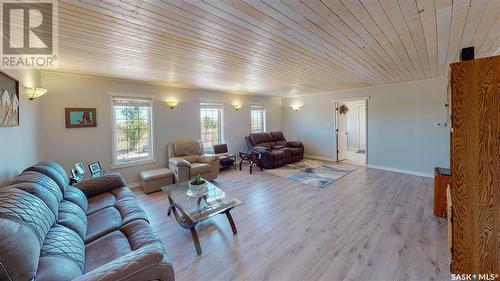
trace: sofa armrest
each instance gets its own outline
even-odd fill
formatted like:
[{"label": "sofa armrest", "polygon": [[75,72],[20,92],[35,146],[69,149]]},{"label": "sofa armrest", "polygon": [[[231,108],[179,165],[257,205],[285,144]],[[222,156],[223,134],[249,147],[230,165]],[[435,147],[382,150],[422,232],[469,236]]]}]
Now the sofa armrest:
[{"label": "sofa armrest", "polygon": [[112,174],[107,174],[97,177],[85,180],[74,184],[73,186],[79,189],[84,193],[87,198],[95,196],[99,194],[105,193],[117,188],[125,187],[126,183],[122,176],[118,173],[110,173]]},{"label": "sofa armrest", "polygon": [[103,265],[88,272],[73,280],[76,281],[101,281],[124,280],[166,280],[171,281],[175,280],[173,268],[164,252],[162,247],[158,245],[150,245],[131,252],[106,264]]},{"label": "sofa armrest", "polygon": [[169,159],[169,165],[179,167],[184,167],[191,168],[191,164],[186,160],[184,158],[178,157],[174,157]]},{"label": "sofa armrest", "polygon": [[198,161],[200,163],[211,163],[219,160],[219,156],[218,155],[208,154],[204,154],[202,155],[201,155]]},{"label": "sofa armrest", "polygon": [[288,147],[303,147],[303,146],[302,142],[294,141],[288,141],[287,144]]}]

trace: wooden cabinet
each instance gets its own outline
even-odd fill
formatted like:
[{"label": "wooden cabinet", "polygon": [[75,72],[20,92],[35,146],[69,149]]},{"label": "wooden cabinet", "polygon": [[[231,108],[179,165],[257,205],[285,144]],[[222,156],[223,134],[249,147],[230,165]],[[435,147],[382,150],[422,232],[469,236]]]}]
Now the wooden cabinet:
[{"label": "wooden cabinet", "polygon": [[452,180],[450,191],[451,203],[450,218],[451,268],[453,273],[461,273],[500,274],[500,56],[496,56],[451,64],[450,68],[449,102],[451,113],[451,161],[450,165]]}]

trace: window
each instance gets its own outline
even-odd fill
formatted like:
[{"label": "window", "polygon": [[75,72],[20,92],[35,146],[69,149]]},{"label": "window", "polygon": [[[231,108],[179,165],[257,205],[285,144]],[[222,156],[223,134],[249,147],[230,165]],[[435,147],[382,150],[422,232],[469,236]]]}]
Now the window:
[{"label": "window", "polygon": [[152,99],[121,97],[112,97],[113,137],[113,164],[119,164],[132,163],[140,161],[153,160],[152,126]]},{"label": "window", "polygon": [[206,103],[202,103],[200,110],[201,132],[201,139],[204,146],[205,150],[210,151],[213,147],[214,144],[218,144],[222,143],[222,104]]},{"label": "window", "polygon": [[265,124],[266,123],[265,116],[265,110],[264,106],[251,106],[251,132],[254,133],[265,132],[266,129]]}]

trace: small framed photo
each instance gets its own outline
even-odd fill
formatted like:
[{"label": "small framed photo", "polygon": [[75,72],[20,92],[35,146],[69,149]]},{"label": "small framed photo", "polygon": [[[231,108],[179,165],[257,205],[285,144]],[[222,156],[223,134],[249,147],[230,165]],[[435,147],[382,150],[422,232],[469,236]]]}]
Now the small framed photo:
[{"label": "small framed photo", "polygon": [[73,128],[92,127],[97,127],[96,116],[96,108],[65,108],[65,116],[66,128]]},{"label": "small framed photo", "polygon": [[71,174],[72,178],[76,178],[75,179],[79,177],[78,172],[77,174],[76,168],[71,168]]},{"label": "small framed photo", "polygon": [[91,173],[92,174],[97,174],[101,172],[102,171],[101,166],[99,162],[97,162],[89,164],[89,169]]},{"label": "small framed photo", "polygon": [[81,163],[76,163],[74,168],[76,173],[76,175],[82,175],[86,173],[85,168],[83,164]]}]

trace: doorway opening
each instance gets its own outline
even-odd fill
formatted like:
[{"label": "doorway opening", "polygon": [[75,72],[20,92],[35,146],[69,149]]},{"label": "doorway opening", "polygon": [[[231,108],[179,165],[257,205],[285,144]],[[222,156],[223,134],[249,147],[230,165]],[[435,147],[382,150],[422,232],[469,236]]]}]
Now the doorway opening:
[{"label": "doorway opening", "polygon": [[336,114],[336,125],[337,147],[337,161],[340,162],[365,166],[367,162],[367,98],[361,99],[353,99],[338,101],[335,102]]}]

